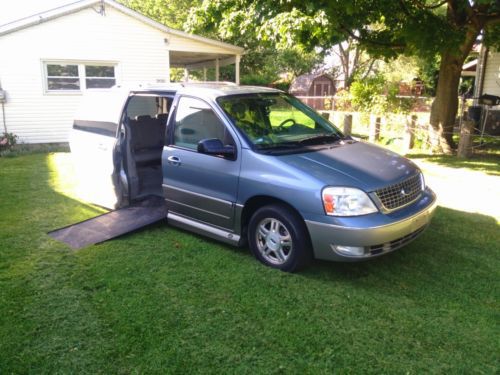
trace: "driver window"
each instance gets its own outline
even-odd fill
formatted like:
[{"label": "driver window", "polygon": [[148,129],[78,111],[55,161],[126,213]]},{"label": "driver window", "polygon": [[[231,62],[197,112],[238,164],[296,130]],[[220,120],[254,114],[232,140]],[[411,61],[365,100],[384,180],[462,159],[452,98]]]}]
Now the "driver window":
[{"label": "driver window", "polygon": [[225,144],[233,144],[229,134],[227,134],[225,126],[216,115],[208,104],[198,99],[187,97],[181,97],[178,104],[176,114],[174,136],[174,145],[188,149],[197,150],[198,142],[204,139],[208,139],[215,138],[220,140]]}]

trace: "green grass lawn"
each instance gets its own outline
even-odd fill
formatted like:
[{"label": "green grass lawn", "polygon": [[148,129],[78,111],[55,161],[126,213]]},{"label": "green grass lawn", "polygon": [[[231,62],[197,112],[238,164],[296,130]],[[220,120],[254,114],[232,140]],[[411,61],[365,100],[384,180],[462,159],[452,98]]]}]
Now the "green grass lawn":
[{"label": "green grass lawn", "polygon": [[237,249],[159,224],[112,241],[75,252],[45,235],[50,230],[94,216],[102,211],[73,199],[68,153],[56,153],[0,158],[0,374],[43,373],[311,373],[462,373],[499,374],[499,319],[500,233],[497,218],[439,207],[432,225],[424,235],[407,247],[387,256],[368,262],[353,264],[317,262],[301,274],[288,274],[264,267],[252,258],[247,249]]}]

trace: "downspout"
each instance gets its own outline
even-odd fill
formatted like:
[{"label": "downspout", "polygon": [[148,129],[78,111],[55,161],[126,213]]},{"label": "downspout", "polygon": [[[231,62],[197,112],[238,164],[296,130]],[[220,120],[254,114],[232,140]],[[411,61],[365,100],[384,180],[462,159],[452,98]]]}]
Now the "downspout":
[{"label": "downspout", "polygon": [[[7,126],[6,123],[5,108],[4,104],[5,106],[4,100],[1,101],[2,113],[2,118],[3,122],[4,132],[6,135],[8,132]],[[2,89],[1,80],[0,83],[0,92]]]},{"label": "downspout", "polygon": [[2,104],[2,114],[4,129],[5,134],[9,133],[8,132],[6,122],[5,111],[4,102],[0,103]]},{"label": "downspout", "polygon": [[485,68],[488,55],[488,48],[483,44],[481,48],[476,71],[476,75],[475,80],[476,82],[474,94],[474,105],[477,106],[478,104],[478,100],[479,96],[481,96],[484,84]]}]

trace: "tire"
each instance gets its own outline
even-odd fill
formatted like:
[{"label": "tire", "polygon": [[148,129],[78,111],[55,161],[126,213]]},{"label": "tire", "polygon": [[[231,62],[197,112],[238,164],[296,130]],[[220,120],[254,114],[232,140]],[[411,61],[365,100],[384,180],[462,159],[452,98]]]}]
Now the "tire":
[{"label": "tire", "polygon": [[286,206],[277,204],[273,204],[258,209],[252,216],[249,223],[248,232],[248,240],[249,246],[255,257],[262,263],[270,267],[279,269],[288,272],[295,272],[300,270],[307,266],[312,258],[309,236],[304,222],[296,213]]}]

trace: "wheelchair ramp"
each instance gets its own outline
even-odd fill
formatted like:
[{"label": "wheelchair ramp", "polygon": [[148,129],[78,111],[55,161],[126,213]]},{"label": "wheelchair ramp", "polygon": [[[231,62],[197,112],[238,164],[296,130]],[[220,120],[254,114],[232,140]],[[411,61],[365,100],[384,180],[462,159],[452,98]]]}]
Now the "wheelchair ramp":
[{"label": "wheelchair ramp", "polygon": [[51,237],[67,244],[74,249],[80,249],[89,245],[100,243],[144,227],[164,219],[166,220],[167,212],[164,199],[159,197],[151,197],[142,201],[126,207],[106,213],[96,217],[65,227],[58,229],[48,233]]}]

